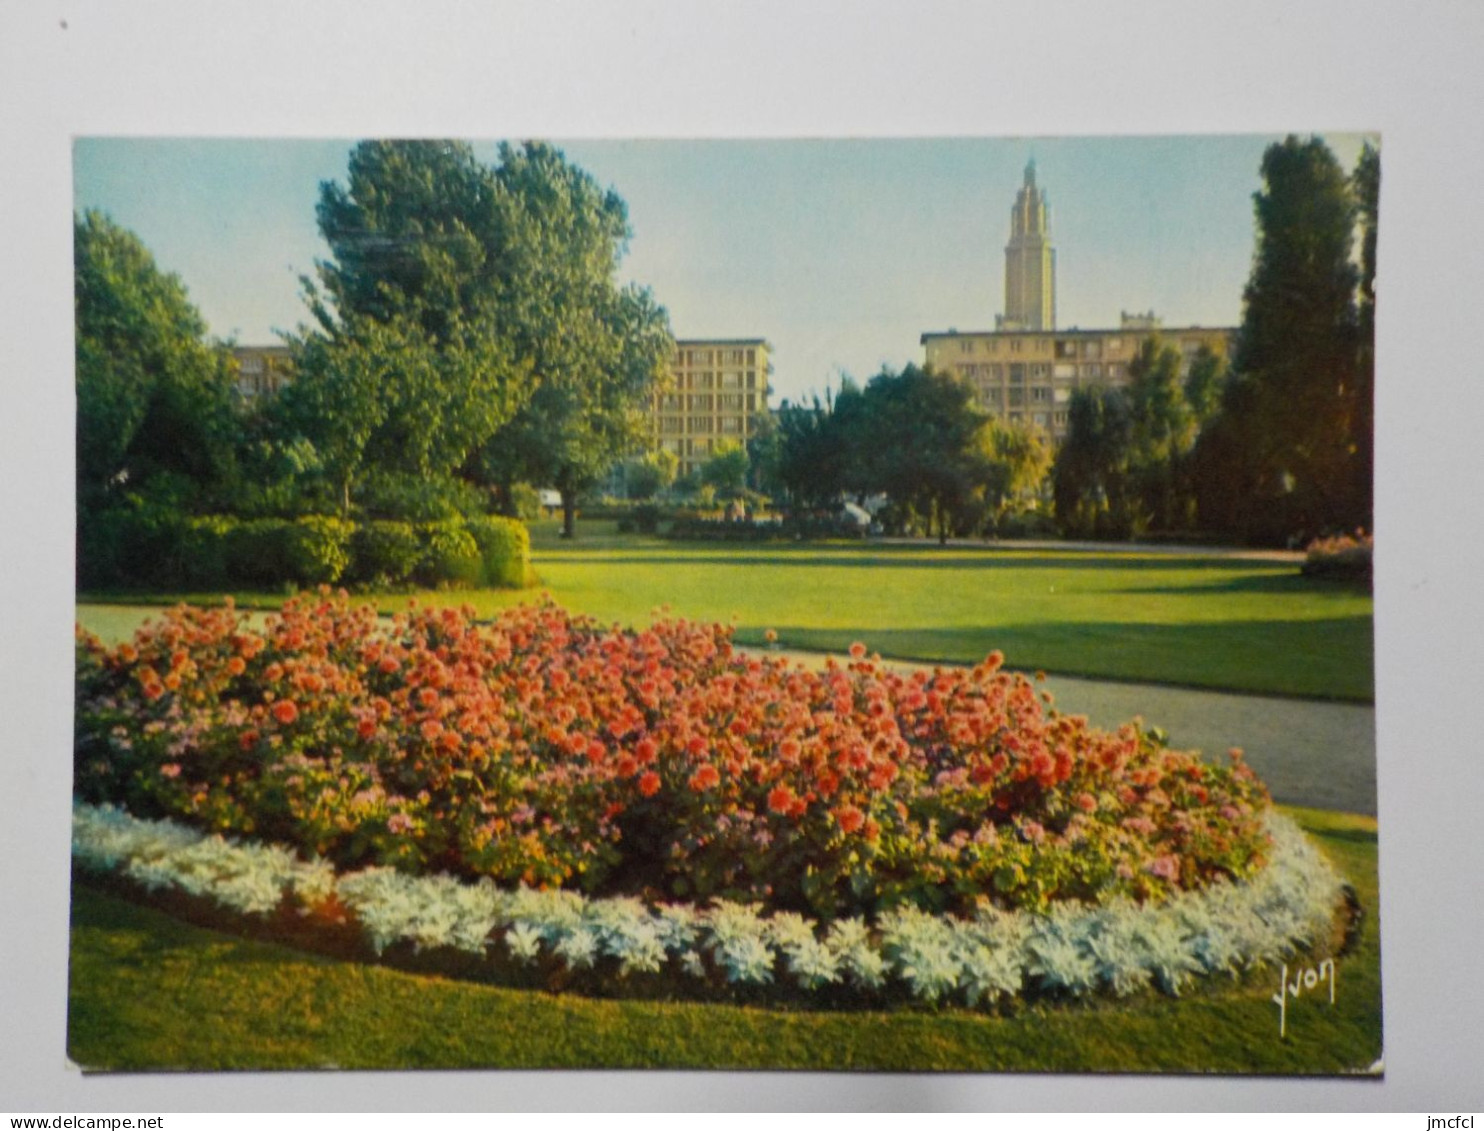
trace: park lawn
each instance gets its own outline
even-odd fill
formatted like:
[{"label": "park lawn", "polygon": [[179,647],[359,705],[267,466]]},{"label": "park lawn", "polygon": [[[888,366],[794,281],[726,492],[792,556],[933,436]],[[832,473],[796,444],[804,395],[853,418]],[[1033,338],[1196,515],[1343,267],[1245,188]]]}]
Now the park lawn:
[{"label": "park lawn", "polygon": [[1006,1017],[955,1009],[841,1013],[678,1002],[596,1000],[462,982],[321,957],[190,925],[78,883],[73,890],[68,1055],[89,1070],[357,1068],[756,1068],[969,1071],[1148,1071],[1329,1074],[1373,1071],[1381,1057],[1381,1007],[1375,822],[1369,818],[1290,809],[1357,889],[1365,914],[1357,944],[1339,963],[1335,1006],[1321,993],[1290,1001],[1287,1040],[1278,1037],[1277,970],[1258,972],[1241,985],[1213,986],[1177,999],[1154,995],[1082,1006],[1035,1006]]},{"label": "park lawn", "polygon": [[[1011,668],[1257,693],[1363,701],[1374,698],[1371,595],[1353,586],[1304,579],[1292,563],[1181,553],[885,545],[873,543],[747,544],[679,543],[615,532],[613,523],[579,523],[579,539],[563,544],[549,522],[533,526],[533,561],[544,589],[567,608],[628,625],[645,625],[661,605],[686,618],[736,623],[738,642],[759,645],[770,628],[785,648],[842,652],[857,639],[889,659],[974,663],[998,648]],[[203,594],[103,595],[86,595],[79,619],[104,637],[126,635],[141,619],[136,611],[99,609],[96,605],[215,600]],[[482,616],[536,597],[536,591],[479,590],[417,593],[423,603],[472,605]],[[269,607],[282,602],[282,595],[236,594],[244,606]],[[406,606],[406,594],[370,598],[385,612]]]}]

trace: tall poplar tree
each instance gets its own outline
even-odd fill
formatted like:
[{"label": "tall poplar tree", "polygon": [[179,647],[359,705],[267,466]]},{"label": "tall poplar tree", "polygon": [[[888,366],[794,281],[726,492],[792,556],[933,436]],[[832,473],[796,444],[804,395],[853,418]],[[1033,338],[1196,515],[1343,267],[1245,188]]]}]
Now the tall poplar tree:
[{"label": "tall poplar tree", "polygon": [[1354,484],[1361,452],[1370,442],[1357,412],[1359,320],[1356,298],[1360,276],[1352,254],[1357,210],[1350,179],[1321,139],[1291,137],[1268,148],[1262,163],[1263,188],[1255,195],[1256,245],[1253,270],[1244,294],[1244,315],[1220,419],[1206,431],[1200,463],[1203,520],[1248,539],[1271,541],[1311,535],[1355,520]]}]

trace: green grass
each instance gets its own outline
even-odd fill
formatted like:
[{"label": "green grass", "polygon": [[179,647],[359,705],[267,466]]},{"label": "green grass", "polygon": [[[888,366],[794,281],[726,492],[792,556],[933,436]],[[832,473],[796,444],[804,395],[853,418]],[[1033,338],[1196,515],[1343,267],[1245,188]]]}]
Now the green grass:
[{"label": "green grass", "polygon": [[686,1003],[601,1001],[458,982],[332,960],[196,927],[81,885],[74,887],[68,1055],[87,1069],[448,1068],[759,1068],[980,1071],[1211,1071],[1249,1073],[1339,1073],[1364,1071],[1382,1056],[1375,823],[1367,818],[1291,809],[1357,888],[1366,914],[1358,944],[1339,964],[1335,1007],[1322,994],[1290,1002],[1287,1040],[1278,1039],[1275,971],[1260,973],[1243,986],[1220,986],[1179,999],[1154,996],[1082,1007],[1035,1007],[1006,1018],[955,1010],[852,1013],[793,1011]]},{"label": "green grass", "polygon": [[[562,543],[549,522],[533,527],[533,559],[543,585],[565,606],[628,625],[647,623],[654,609],[667,604],[677,616],[736,623],[740,642],[758,644],[772,627],[786,648],[841,651],[858,639],[888,658],[971,663],[999,648],[1012,668],[1260,693],[1366,701],[1373,699],[1372,600],[1357,588],[1303,579],[1294,564],[1189,553],[1112,553],[864,544],[679,544],[614,533],[613,523],[580,523],[578,541]],[[533,594],[483,590],[417,595],[424,602],[470,604],[485,616]],[[128,632],[138,615],[85,607],[80,616],[94,630]],[[138,595],[88,595],[87,604],[140,603]],[[282,596],[237,594],[242,605],[273,606]],[[215,598],[170,593],[142,599],[150,603]],[[384,611],[406,606],[406,595],[374,599]]]}]

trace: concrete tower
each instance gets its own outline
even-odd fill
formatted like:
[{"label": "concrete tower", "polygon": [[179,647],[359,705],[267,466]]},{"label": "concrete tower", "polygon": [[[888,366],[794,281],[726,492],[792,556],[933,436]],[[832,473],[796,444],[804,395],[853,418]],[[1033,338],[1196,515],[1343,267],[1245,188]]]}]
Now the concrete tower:
[{"label": "concrete tower", "polygon": [[1049,229],[1049,203],[1044,192],[1036,187],[1035,166],[1033,159],[1025,168],[1024,183],[1017,195],[1012,212],[1011,238],[1006,247],[1005,286],[1005,313],[996,319],[997,330],[1055,330],[1055,252],[1051,245]]}]

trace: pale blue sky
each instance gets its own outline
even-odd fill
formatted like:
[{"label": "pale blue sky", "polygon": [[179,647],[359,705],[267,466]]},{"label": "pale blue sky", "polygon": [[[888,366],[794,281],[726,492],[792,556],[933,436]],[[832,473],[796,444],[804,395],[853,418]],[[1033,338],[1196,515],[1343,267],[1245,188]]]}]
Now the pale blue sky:
[{"label": "pale blue sky", "polygon": [[[1245,136],[779,141],[557,141],[569,157],[626,199],[634,234],[622,273],[653,288],[678,337],[766,337],[775,345],[775,401],[837,384],[842,371],[864,380],[884,366],[921,360],[920,333],[930,330],[991,328],[1003,302],[1003,253],[1012,202],[1030,157],[1052,205],[1059,327],[1116,325],[1120,312],[1153,309],[1169,324],[1236,325],[1253,250],[1252,204],[1263,151],[1276,137]],[[326,252],[313,220],[320,181],[344,178],[351,141],[84,138],[74,144],[75,207],[100,209],[141,237],[162,267],[180,275],[215,335],[261,344],[304,319],[297,278]],[[1343,164],[1352,168],[1362,139],[1346,134],[1328,139]],[[493,161],[495,144],[480,142],[479,154]]]}]

